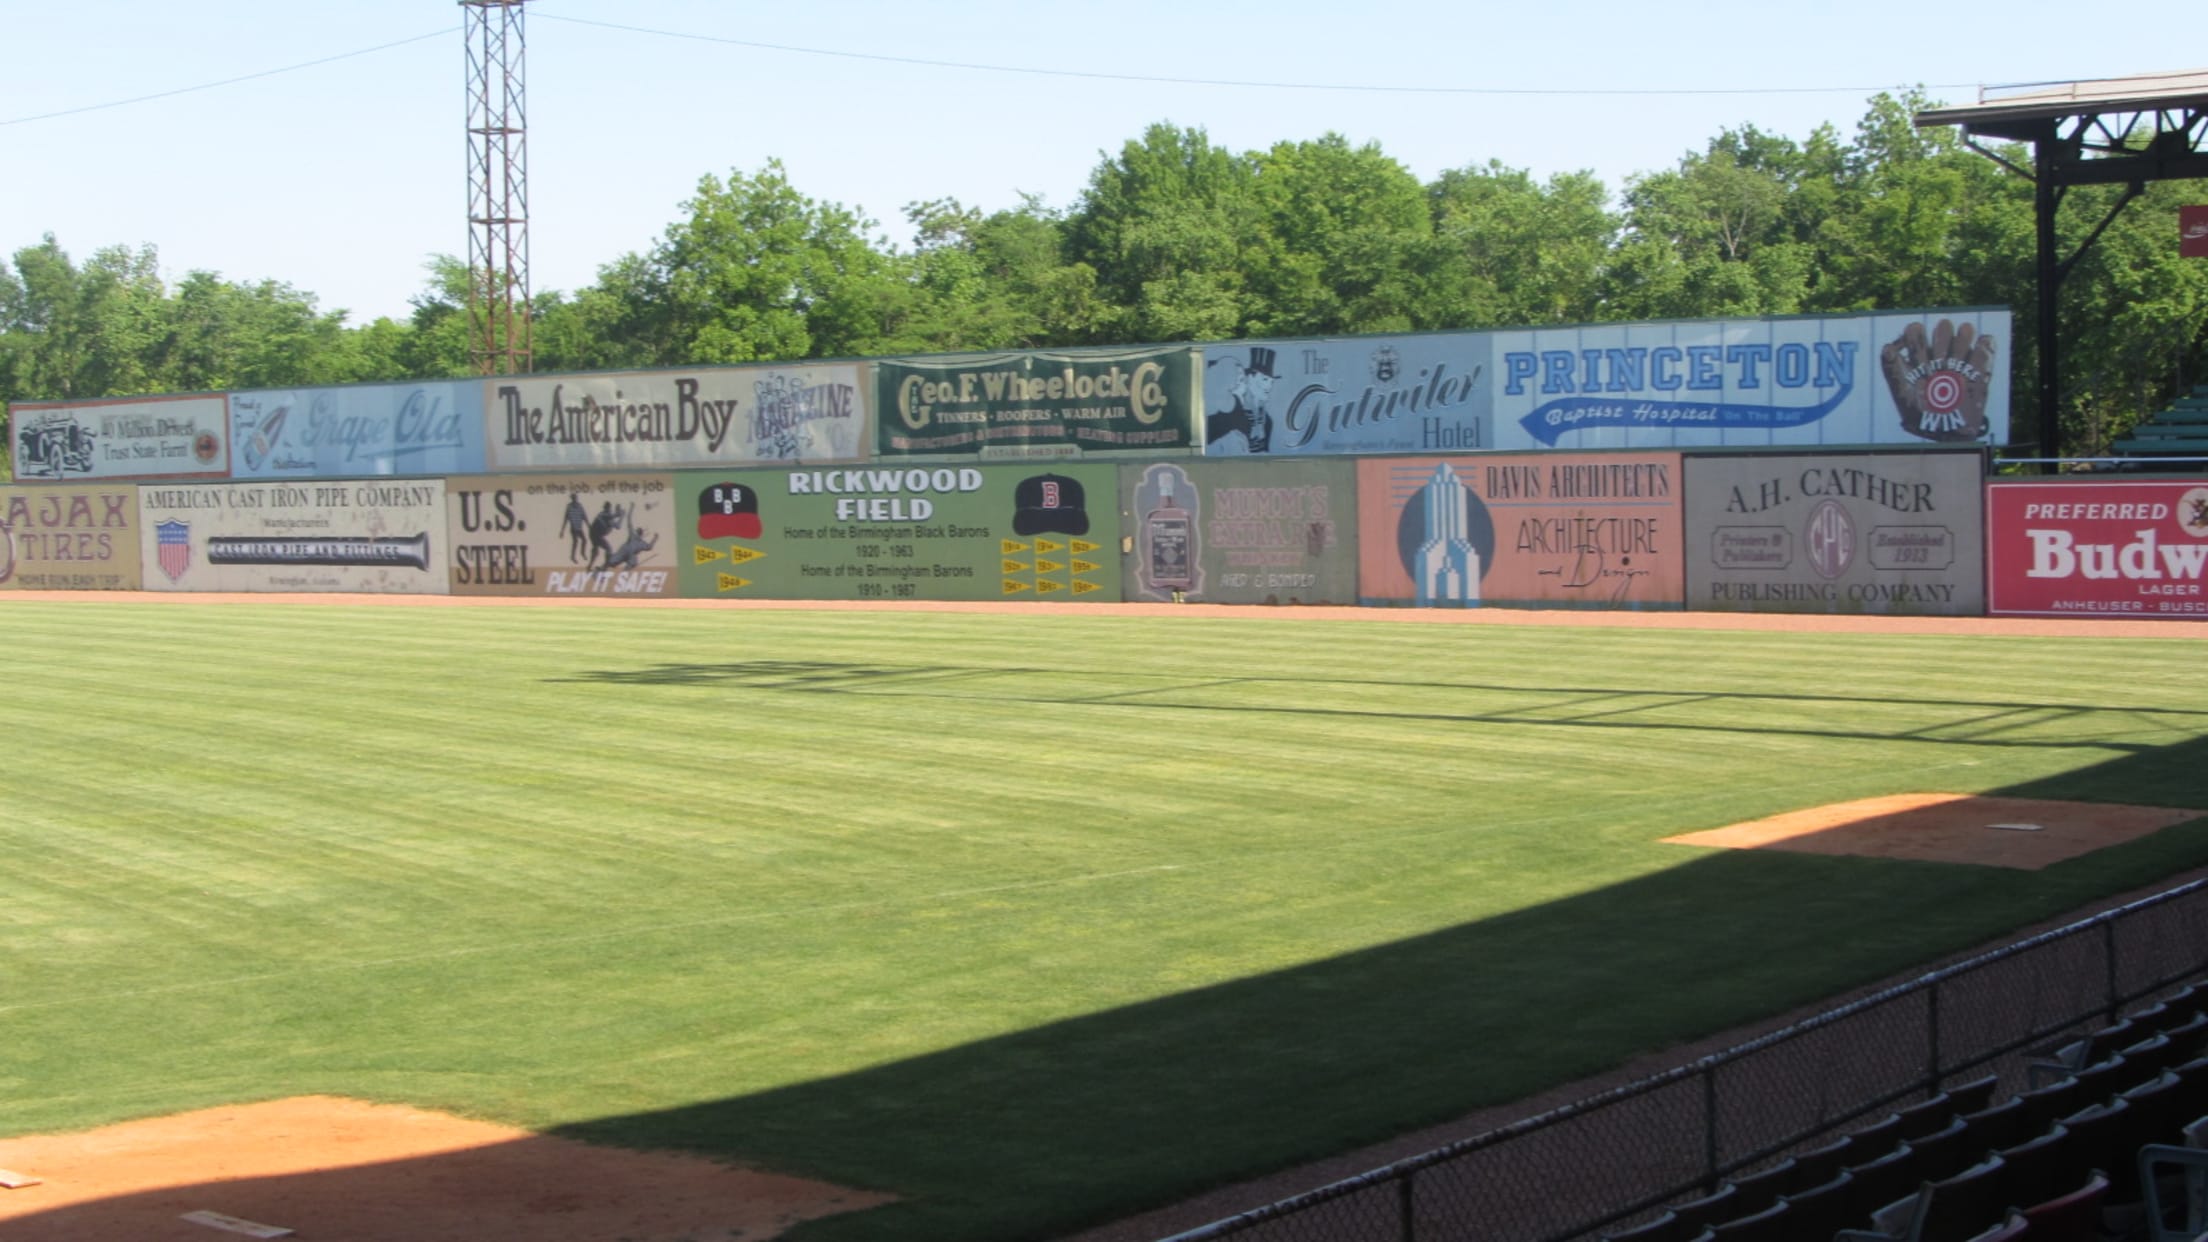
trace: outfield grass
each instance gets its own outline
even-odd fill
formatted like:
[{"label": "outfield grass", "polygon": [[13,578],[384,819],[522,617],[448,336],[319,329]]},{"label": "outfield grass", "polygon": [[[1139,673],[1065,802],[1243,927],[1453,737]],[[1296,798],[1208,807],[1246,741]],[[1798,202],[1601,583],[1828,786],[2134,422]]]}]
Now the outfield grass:
[{"label": "outfield grass", "polygon": [[224,1102],[324,1092],[438,1108],[611,1143],[685,1148],[900,1194],[903,1205],[804,1228],[798,1238],[1040,1238],[1501,1101],[1866,981],[2208,860],[2203,821],[2038,872],[1663,846],[1657,838],[1825,802],[1924,789],[2208,806],[2208,654],[2198,642],[1434,626],[1244,618],[0,603],[6,754],[0,762],[0,1135],[70,1128]]}]

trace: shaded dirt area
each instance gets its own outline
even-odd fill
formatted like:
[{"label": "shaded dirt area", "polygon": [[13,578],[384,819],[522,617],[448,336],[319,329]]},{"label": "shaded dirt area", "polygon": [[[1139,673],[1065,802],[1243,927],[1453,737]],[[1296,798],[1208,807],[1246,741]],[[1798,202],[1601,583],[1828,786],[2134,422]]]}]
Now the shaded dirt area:
[{"label": "shaded dirt area", "polygon": [[1665,843],[1993,866],[2036,871],[2053,864],[2134,839],[2200,816],[2196,810],[1939,793],[1912,793],[1824,805],[1739,824],[1664,838]]},{"label": "shaded dirt area", "polygon": [[266,1103],[216,1108],[74,1133],[0,1140],[0,1167],[38,1182],[0,1192],[0,1234],[15,1242],[205,1242],[251,1235],[206,1222],[204,1214],[290,1230],[300,1238],[376,1242],[694,1242],[769,1239],[800,1221],[878,1205],[889,1199],[788,1176],[756,1172],[690,1156],[613,1150],[426,1111],[331,1097],[305,1097]]}]

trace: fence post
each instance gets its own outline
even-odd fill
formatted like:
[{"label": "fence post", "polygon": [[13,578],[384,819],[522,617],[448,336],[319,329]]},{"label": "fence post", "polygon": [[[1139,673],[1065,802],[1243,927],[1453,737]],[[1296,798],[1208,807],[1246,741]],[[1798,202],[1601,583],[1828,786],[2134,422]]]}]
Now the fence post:
[{"label": "fence post", "polygon": [[1716,1066],[1706,1062],[1702,1074],[1704,1090],[1705,1136],[1705,1193],[1712,1193],[1716,1190],[1719,1164],[1718,1125],[1718,1100],[1716,1082]]},{"label": "fence post", "polygon": [[1399,1235],[1401,1242],[1416,1242],[1415,1203],[1413,1180],[1415,1174],[1413,1170],[1405,1170],[1399,1180]]},{"label": "fence post", "polygon": [[1926,1099],[1930,1098],[1939,1091],[1944,1074],[1941,1051],[1940,1005],[1941,983],[1936,978],[1927,989],[1928,999],[1928,1022],[1927,1073],[1925,1085]]},{"label": "fence post", "polygon": [[2111,917],[2103,923],[2103,931],[2107,1007],[2105,1017],[2107,1021],[2114,1022],[2121,1008],[2118,957],[2115,932],[2117,920]]}]

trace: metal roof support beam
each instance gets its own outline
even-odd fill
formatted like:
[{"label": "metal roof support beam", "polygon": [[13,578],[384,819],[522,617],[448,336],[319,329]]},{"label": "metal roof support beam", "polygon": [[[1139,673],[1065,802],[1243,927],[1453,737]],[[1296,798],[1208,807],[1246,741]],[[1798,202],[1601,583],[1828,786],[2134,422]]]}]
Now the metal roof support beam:
[{"label": "metal roof support beam", "polygon": [[[1958,125],[1965,145],[2033,181],[2036,232],[2035,303],[2039,358],[2037,454],[2042,458],[2060,457],[2059,292],[2065,276],[2149,181],[2208,178],[2208,69],[2183,73],[2070,83],[2042,84],[1989,100],[1983,89],[1978,105],[1927,110],[1914,117],[1918,127]],[[2126,192],[2067,259],[2059,257],[2055,214],[2069,186],[2126,184]],[[1977,141],[1981,136],[2033,145],[2032,172]]]}]

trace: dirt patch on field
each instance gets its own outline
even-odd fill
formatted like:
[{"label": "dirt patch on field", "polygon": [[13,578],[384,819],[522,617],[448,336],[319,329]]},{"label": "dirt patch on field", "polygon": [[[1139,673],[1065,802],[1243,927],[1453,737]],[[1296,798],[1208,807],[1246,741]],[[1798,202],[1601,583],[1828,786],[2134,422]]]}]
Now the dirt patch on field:
[{"label": "dirt patch on field", "polygon": [[1909,793],[1824,805],[1720,828],[1663,838],[1667,843],[1966,864],[2036,870],[2200,817],[2197,810],[1939,793]]},{"label": "dirt patch on field", "polygon": [[292,1230],[302,1239],[390,1242],[693,1242],[768,1239],[801,1221],[884,1204],[888,1198],[792,1177],[750,1171],[695,1157],[603,1148],[421,1110],[331,1097],[305,1097],[260,1104],[215,1108],[77,1133],[0,1140],[0,1167],[38,1182],[0,1192],[0,1232],[13,1242],[208,1242],[243,1236],[201,1214]]}]

